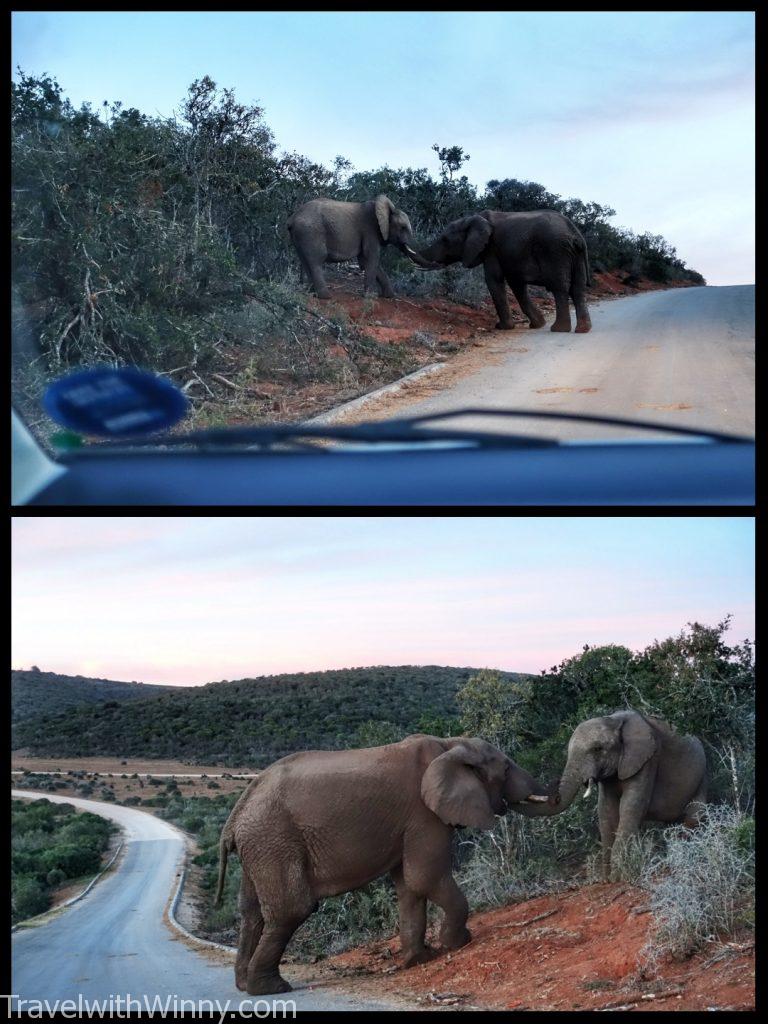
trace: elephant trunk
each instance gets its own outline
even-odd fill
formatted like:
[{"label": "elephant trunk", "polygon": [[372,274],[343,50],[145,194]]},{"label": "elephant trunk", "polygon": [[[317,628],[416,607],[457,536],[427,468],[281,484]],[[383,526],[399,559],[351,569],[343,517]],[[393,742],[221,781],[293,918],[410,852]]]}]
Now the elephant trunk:
[{"label": "elephant trunk", "polygon": [[563,808],[558,805],[557,796],[557,779],[545,789],[537,784],[536,792],[523,801],[509,802],[508,808],[527,817],[551,816],[559,813]]},{"label": "elephant trunk", "polygon": [[570,805],[586,783],[587,788],[583,794],[585,798],[591,794],[594,778],[591,774],[586,779],[580,765],[572,764],[570,760],[566,765],[559,783],[557,799],[559,808],[564,810]]},{"label": "elephant trunk", "polygon": [[414,250],[410,246],[406,245],[402,248],[405,253],[416,266],[425,271],[440,269],[444,269],[442,264],[427,260],[427,259]]}]

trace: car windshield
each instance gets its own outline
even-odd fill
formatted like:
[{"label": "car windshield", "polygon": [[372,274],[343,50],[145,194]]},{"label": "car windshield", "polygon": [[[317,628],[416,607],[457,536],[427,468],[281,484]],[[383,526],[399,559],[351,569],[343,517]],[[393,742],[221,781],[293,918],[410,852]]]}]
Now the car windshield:
[{"label": "car windshield", "polygon": [[[449,423],[453,430],[502,432],[565,441],[636,439],[666,441],[669,435],[596,419],[624,419],[752,437],[754,431],[753,80],[754,15],[749,12],[632,13],[22,12],[13,13],[12,133],[13,195],[12,347],[14,407],[49,453],[118,436],[130,447],[142,417],[116,411],[108,431],[90,432],[44,398],[52,383],[82,370],[139,368],[160,378],[182,397],[178,415],[156,422],[174,433],[291,422],[349,425],[473,410]],[[578,414],[591,418],[483,418],[488,409]]]}]

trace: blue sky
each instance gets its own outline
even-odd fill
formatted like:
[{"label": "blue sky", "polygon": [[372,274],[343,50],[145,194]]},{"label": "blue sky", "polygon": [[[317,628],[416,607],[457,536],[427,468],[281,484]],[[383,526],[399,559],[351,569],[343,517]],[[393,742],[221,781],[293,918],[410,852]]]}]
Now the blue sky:
[{"label": "blue sky", "polygon": [[437,168],[431,144],[462,145],[472,156],[465,170],[476,184],[504,176],[537,181],[558,194],[596,201],[616,208],[615,224],[665,235],[685,261],[714,284],[754,282],[754,15],[750,12],[565,13],[443,12],[340,13],[292,12],[87,12],[16,12],[13,18],[13,64],[32,74],[53,73],[74,104],[118,99],[149,114],[171,115],[193,80],[207,74],[222,86],[233,87],[240,101],[260,103],[280,149],[300,152],[325,163],[341,153],[360,170],[387,165]]},{"label": "blue sky", "polygon": [[572,517],[226,517],[28,517],[13,521],[13,666],[157,683],[190,684],[270,673],[383,664],[444,664],[536,672],[580,651],[584,644],[622,643],[634,649],[677,632],[690,620],[713,624],[733,612],[732,640],[753,636],[753,520],[740,517]]}]

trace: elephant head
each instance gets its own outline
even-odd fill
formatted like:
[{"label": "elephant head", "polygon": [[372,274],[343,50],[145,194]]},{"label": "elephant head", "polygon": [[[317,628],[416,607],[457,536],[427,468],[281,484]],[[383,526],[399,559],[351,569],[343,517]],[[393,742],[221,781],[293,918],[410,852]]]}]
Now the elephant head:
[{"label": "elephant head", "polygon": [[513,805],[517,807],[548,801],[547,793],[533,777],[491,744],[476,738],[461,737],[456,739],[441,741],[449,748],[430,762],[422,778],[421,793],[424,802],[445,824],[488,829],[493,827],[496,815],[502,815]]},{"label": "elephant head", "polygon": [[446,227],[439,237],[417,255],[421,259],[424,269],[437,269],[461,261],[465,267],[471,268],[479,265],[482,261],[492,235],[492,224],[481,214],[474,214],[452,222]]},{"label": "elephant head", "polygon": [[396,207],[386,195],[380,194],[374,199],[374,209],[379,230],[384,243],[394,245],[409,256],[414,251],[409,246],[413,239],[413,229],[407,214]]},{"label": "elephant head", "polygon": [[[559,813],[567,809],[581,789],[585,798],[590,795],[594,783],[614,779],[625,780],[636,774],[657,751],[657,743],[654,731],[644,716],[634,711],[623,711],[583,721],[574,731],[569,741],[567,762],[560,779],[551,788],[547,806],[515,808],[527,817]],[[654,721],[654,726],[661,727],[663,723]]]},{"label": "elephant head", "polygon": [[590,793],[593,783],[614,778],[625,780],[636,774],[657,750],[656,740],[652,728],[643,716],[633,711],[625,711],[584,721],[574,731],[568,745],[568,759],[559,784],[559,802],[567,808],[581,788],[586,786],[585,797]]}]

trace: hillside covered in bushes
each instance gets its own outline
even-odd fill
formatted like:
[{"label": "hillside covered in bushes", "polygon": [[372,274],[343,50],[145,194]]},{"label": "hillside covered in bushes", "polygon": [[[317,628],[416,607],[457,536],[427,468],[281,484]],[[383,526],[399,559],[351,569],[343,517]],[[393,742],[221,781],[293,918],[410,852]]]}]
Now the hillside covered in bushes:
[{"label": "hillside covered in bushes", "polygon": [[[416,731],[442,733],[457,725],[455,694],[473,673],[473,669],[427,666],[363,668],[279,675],[213,683],[200,687],[178,688],[148,701],[120,702],[113,700],[93,706],[72,707],[64,712],[21,722],[16,729],[14,746],[39,755],[74,757],[101,755],[180,759],[194,763],[260,767],[295,750],[311,748],[335,749],[378,742],[389,742]],[[509,675],[512,682],[526,677]]]},{"label": "hillside covered in bushes", "polygon": [[25,720],[36,720],[42,715],[57,713],[71,707],[87,704],[98,704],[108,701],[123,701],[149,698],[170,691],[173,687],[159,685],[155,686],[138,682],[126,682],[66,675],[42,671],[35,667],[28,670],[11,670],[12,722],[14,726]]},{"label": "hillside covered in bushes", "polygon": [[[206,76],[192,83],[174,118],[152,116],[114,101],[95,111],[87,104],[75,110],[57,81],[20,72],[12,87],[13,221],[13,336],[18,359],[16,386],[34,402],[48,378],[70,367],[98,363],[141,365],[171,376],[192,399],[198,423],[290,417],[281,396],[301,386],[351,394],[412,370],[419,359],[403,345],[378,344],[336,304],[316,304],[298,280],[298,265],[285,228],[288,217],[304,201],[319,196],[362,201],[383,192],[408,213],[421,243],[458,216],[486,208],[509,211],[556,209],[568,215],[585,234],[594,272],[620,272],[623,282],[704,283],[700,275],[687,268],[664,238],[611,225],[615,212],[603,203],[552,194],[543,185],[514,177],[498,177],[479,189],[461,171],[469,157],[460,146],[435,147],[442,171],[435,178],[424,168],[355,169],[341,156],[328,168],[301,154],[280,152],[261,107],[242,103]],[[387,249],[383,261],[399,295],[437,297],[475,306],[488,300],[481,272],[456,267],[423,275],[400,253]]]}]

